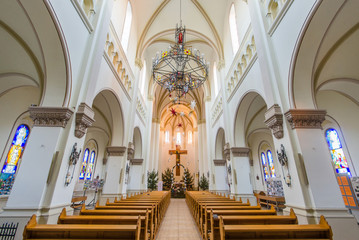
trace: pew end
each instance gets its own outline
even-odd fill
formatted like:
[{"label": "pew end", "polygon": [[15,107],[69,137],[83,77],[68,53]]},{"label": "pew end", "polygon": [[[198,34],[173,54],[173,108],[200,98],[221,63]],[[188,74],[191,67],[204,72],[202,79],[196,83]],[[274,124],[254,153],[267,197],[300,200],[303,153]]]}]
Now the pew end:
[{"label": "pew end", "polygon": [[23,240],[29,239],[28,238],[27,229],[33,227],[37,225],[36,215],[34,214],[33,214],[28,222],[25,227],[23,233]]},{"label": "pew end", "polygon": [[225,237],[224,224],[222,216],[219,216],[219,224],[220,236],[220,240],[225,240]]},{"label": "pew end", "polygon": [[106,206],[107,205],[110,203],[109,198],[107,198],[106,202]]},{"label": "pew end", "polygon": [[95,209],[99,207],[100,206],[99,201],[99,200],[96,202]]},{"label": "pew end", "polygon": [[321,215],[319,224],[323,226],[328,228],[329,230],[329,236],[331,240],[333,239],[333,234],[331,226],[329,225],[327,221],[323,215]]},{"label": "pew end", "polygon": [[57,224],[60,224],[61,222],[61,218],[63,218],[67,216],[66,212],[66,208],[63,208],[58,218]]},{"label": "pew end", "polygon": [[83,203],[81,209],[80,210],[80,214],[85,211],[86,211],[86,208],[85,203]]},{"label": "pew end", "polygon": [[137,228],[136,232],[135,237],[136,240],[140,240],[141,225],[141,217],[139,214],[137,221]]},{"label": "pew end", "polygon": [[250,202],[248,198],[247,200],[247,204],[251,205],[250,204]]},{"label": "pew end", "polygon": [[298,224],[298,219],[293,209],[291,207],[290,211],[290,215],[288,216],[295,218],[296,220],[294,224]]}]

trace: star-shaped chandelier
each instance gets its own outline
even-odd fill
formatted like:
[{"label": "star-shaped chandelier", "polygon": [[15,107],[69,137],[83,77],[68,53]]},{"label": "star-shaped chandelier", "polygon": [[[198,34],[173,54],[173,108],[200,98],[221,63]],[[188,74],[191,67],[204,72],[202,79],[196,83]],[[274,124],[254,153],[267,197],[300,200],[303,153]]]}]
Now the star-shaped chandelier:
[{"label": "star-shaped chandelier", "polygon": [[182,19],[179,25],[176,25],[175,38],[175,45],[168,46],[168,49],[161,52],[157,52],[156,57],[153,58],[152,68],[153,78],[159,85],[169,91],[169,95],[171,96],[175,94],[177,101],[191,90],[199,87],[208,79],[208,69],[209,63],[206,63],[204,56],[200,51],[189,46],[186,46],[185,36],[186,30],[184,26],[182,26]]}]

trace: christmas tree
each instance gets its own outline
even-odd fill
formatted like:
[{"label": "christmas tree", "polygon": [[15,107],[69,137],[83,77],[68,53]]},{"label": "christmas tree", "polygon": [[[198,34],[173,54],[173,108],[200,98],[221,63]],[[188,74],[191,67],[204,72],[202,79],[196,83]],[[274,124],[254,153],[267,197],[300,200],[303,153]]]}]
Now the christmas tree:
[{"label": "christmas tree", "polygon": [[188,168],[187,167],[184,171],[184,175],[182,176],[182,180],[183,180],[186,186],[187,191],[188,190],[192,190],[193,188],[194,182],[194,178],[190,173]]},{"label": "christmas tree", "polygon": [[163,172],[165,173],[162,173],[163,189],[165,190],[169,190],[171,189],[172,181],[173,183],[173,178],[172,174],[173,175],[172,171],[168,168]]},{"label": "christmas tree", "polygon": [[157,189],[158,177],[158,172],[154,170],[150,172],[148,172],[148,177],[147,181],[148,179],[147,185],[148,189],[152,190],[152,191]]},{"label": "christmas tree", "polygon": [[208,179],[203,175],[205,174],[203,174],[200,179],[199,183],[199,187],[204,191],[204,190],[208,190],[209,186],[209,182]]}]

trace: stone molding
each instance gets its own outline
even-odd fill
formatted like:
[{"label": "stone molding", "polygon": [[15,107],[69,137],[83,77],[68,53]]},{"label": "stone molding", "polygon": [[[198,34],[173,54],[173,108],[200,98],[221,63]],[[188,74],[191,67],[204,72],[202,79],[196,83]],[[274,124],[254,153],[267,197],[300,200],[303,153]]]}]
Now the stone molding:
[{"label": "stone molding", "polygon": [[74,113],[71,109],[63,107],[48,107],[30,106],[28,110],[29,110],[30,114],[30,118],[34,121],[34,126],[39,127],[61,127],[65,128],[67,124],[67,123],[73,114]]},{"label": "stone molding", "polygon": [[141,71],[143,67],[143,63],[141,59],[140,58],[136,58],[135,61],[135,66],[137,66]]},{"label": "stone molding", "polygon": [[131,142],[129,142],[127,150],[127,160],[129,160],[133,159],[134,155],[134,144]]},{"label": "stone molding", "polygon": [[197,125],[203,124],[206,123],[206,119],[200,119],[197,121]]},{"label": "stone molding", "polygon": [[226,162],[226,160],[224,159],[214,159],[213,161],[215,166],[225,166]]},{"label": "stone molding", "polygon": [[249,157],[250,148],[244,147],[233,147],[232,146],[231,151],[234,157]]},{"label": "stone molding", "polygon": [[321,123],[325,120],[326,112],[326,110],[303,109],[290,109],[289,111],[285,113],[285,116],[290,124],[292,129],[300,128],[305,129],[322,129]]},{"label": "stone molding", "polygon": [[144,160],[142,159],[131,159],[130,162],[132,165],[142,165],[142,164]]},{"label": "stone molding", "polygon": [[223,150],[223,154],[228,161],[230,161],[230,157],[231,149],[229,143],[226,143],[224,146]]},{"label": "stone molding", "polygon": [[81,103],[78,108],[78,110],[76,114],[76,119],[75,136],[78,138],[82,138],[86,133],[87,128],[91,126],[95,122],[94,117],[94,112],[90,106],[89,106],[85,103]]},{"label": "stone molding", "polygon": [[277,104],[275,104],[267,110],[265,114],[265,120],[264,122],[269,129],[271,129],[273,135],[278,139],[284,138],[283,137],[284,134],[283,129],[283,114],[282,114],[280,106]]},{"label": "stone molding", "polygon": [[108,156],[123,156],[126,150],[126,147],[124,146],[108,146],[106,149],[106,150],[108,154]]}]

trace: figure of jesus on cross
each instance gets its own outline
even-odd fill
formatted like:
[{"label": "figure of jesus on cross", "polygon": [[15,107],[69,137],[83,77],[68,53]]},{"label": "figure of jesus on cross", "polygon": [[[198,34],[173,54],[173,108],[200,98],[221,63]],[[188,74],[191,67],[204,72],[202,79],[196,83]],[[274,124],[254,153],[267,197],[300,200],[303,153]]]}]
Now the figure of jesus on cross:
[{"label": "figure of jesus on cross", "polygon": [[180,176],[180,155],[183,154],[187,154],[187,150],[180,150],[180,145],[176,145],[176,150],[169,150],[169,154],[172,155],[172,154],[176,154],[176,176]]}]

